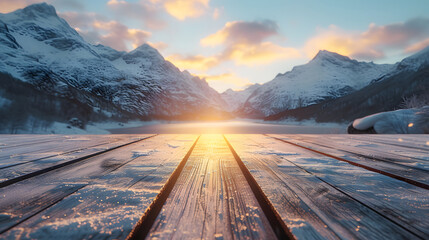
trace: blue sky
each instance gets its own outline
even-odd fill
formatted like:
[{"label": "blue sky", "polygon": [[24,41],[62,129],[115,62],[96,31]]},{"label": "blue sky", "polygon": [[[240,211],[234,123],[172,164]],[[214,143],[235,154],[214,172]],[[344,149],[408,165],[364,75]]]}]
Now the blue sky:
[{"label": "blue sky", "polygon": [[[157,48],[166,59],[171,61],[182,70],[186,69],[193,74],[206,78],[210,85],[221,92],[228,88],[242,89],[251,84],[267,82],[278,74],[291,70],[293,66],[306,63],[321,49],[332,51],[360,60],[382,63],[393,63],[429,45],[429,1],[425,0],[402,1],[398,0],[323,1],[309,0],[296,1],[276,0],[269,1],[217,0],[112,0],[108,1],[94,0],[48,0],[47,2],[55,6],[61,17],[65,18],[85,39],[95,44],[100,43],[121,50],[129,51],[141,44],[148,43]],[[33,0],[1,0],[0,5],[1,12],[7,12],[41,1]]]}]

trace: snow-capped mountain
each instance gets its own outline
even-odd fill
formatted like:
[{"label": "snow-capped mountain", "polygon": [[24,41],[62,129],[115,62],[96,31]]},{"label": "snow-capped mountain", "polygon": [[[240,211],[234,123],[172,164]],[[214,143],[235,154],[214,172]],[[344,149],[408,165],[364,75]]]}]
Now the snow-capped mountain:
[{"label": "snow-capped mountain", "polygon": [[416,53],[406,58],[405,58],[397,65],[396,72],[401,71],[407,70],[412,71],[416,71],[423,67],[424,67],[429,65],[429,46],[427,46],[427,47]]},{"label": "snow-capped mountain", "polygon": [[367,86],[348,95],[331,100],[324,101],[320,103],[301,108],[286,110],[266,118],[266,120],[279,120],[289,118],[293,118],[298,120],[307,119],[312,119],[322,122],[330,122],[349,121],[380,112],[391,111],[400,108],[406,108],[421,107],[429,104],[429,47],[424,49],[394,65],[393,70],[382,77],[372,82]]},{"label": "snow-capped mountain", "polygon": [[157,50],[145,44],[130,52],[120,52],[106,46],[89,44],[63,19],[58,16],[54,7],[45,3],[31,5],[7,14],[0,14],[0,72],[7,73],[20,80],[30,83],[51,94],[75,98],[72,89],[86,93],[84,98],[77,99],[93,107],[98,107],[91,96],[99,97],[136,116],[163,117],[176,116],[205,109],[221,109],[224,103],[219,93],[212,89],[205,81],[193,76],[187,72],[182,72],[172,64],[164,59]]},{"label": "snow-capped mountain", "polygon": [[309,63],[295,67],[290,71],[283,74],[279,74],[272,80],[264,84],[255,90],[249,97],[242,106],[240,110],[241,114],[247,116],[262,117],[274,114],[287,109],[291,109],[305,106],[326,100],[340,97],[367,86],[371,81],[381,77],[395,68],[395,65],[385,64],[375,64],[371,62],[360,62],[338,54],[323,50],[318,53]]},{"label": "snow-capped mountain", "polygon": [[230,112],[234,112],[238,110],[242,106],[255,90],[259,88],[262,85],[258,84],[254,84],[241,91],[235,91],[231,89],[229,89],[222,93],[221,95],[224,100],[227,104],[226,106],[226,110]]}]

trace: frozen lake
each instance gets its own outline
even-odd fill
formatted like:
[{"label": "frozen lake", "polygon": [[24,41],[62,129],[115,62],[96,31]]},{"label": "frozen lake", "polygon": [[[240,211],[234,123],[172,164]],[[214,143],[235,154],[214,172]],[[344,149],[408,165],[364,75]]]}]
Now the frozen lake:
[{"label": "frozen lake", "polygon": [[346,133],[346,125],[330,123],[322,124],[312,122],[298,123],[268,123],[259,121],[239,120],[235,120],[231,121],[205,122],[172,122],[156,123],[154,122],[146,125],[128,128],[108,129],[112,134],[146,134],[150,133],[169,134],[221,134],[268,134],[272,133],[283,134],[341,134]]}]

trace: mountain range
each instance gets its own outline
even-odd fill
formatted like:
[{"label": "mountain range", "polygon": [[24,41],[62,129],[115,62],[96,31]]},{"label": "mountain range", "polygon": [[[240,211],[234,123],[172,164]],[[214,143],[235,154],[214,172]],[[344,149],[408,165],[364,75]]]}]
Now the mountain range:
[{"label": "mountain range", "polygon": [[[374,80],[368,85],[361,89],[339,98],[332,99],[308,106],[279,112],[264,119],[274,121],[291,118],[296,120],[313,119],[319,122],[340,122],[351,121],[355,119],[380,112],[395,110],[402,107],[421,107],[425,105],[429,105],[429,47],[426,48],[394,65],[393,69],[382,77]],[[410,106],[405,106],[409,100],[412,100]]]},{"label": "mountain range", "polygon": [[[118,51],[107,46],[89,44],[63,19],[58,16],[54,7],[45,3],[39,3],[0,16],[0,113],[3,117],[0,121],[3,128],[24,125],[28,126],[29,122],[36,124],[40,120],[47,122],[58,121],[66,121],[77,118],[84,122],[94,121],[138,119],[216,119],[235,116],[276,120],[289,117],[302,118],[312,118],[335,111],[329,109],[340,109],[338,104],[353,108],[353,101],[360,101],[360,96],[367,96],[362,101],[389,89],[394,82],[398,82],[401,89],[395,89],[395,101],[388,108],[397,108],[399,99],[418,93],[427,86],[428,81],[419,82],[416,86],[411,84],[419,75],[422,79],[427,75],[425,66],[429,65],[429,50],[426,49],[395,64],[377,64],[370,62],[360,62],[332,52],[322,50],[309,62],[277,76],[272,80],[261,85],[255,84],[242,91],[229,90],[220,94],[210,87],[205,80],[192,75],[186,71],[181,71],[171,63],[165,60],[159,52],[148,44],[144,44],[129,52]],[[343,119],[368,112],[361,108]],[[349,105],[341,103],[350,97]],[[299,109],[314,109],[309,111]]]},{"label": "mountain range", "polygon": [[324,100],[337,98],[348,94],[364,87],[372,81],[381,77],[392,70],[395,66],[387,64],[377,64],[357,61],[335,53],[322,50],[309,62],[303,65],[294,67],[292,70],[283,74],[279,74],[272,80],[260,86],[251,93],[239,110],[239,114],[245,116],[251,116],[257,118],[265,117],[287,109],[292,109],[305,106],[324,101]]},{"label": "mountain range", "polygon": [[426,48],[394,64],[376,64],[372,62],[360,62],[338,54],[324,50],[319,51],[317,55],[306,64],[294,67],[291,71],[278,75],[272,80],[261,85],[253,85],[242,91],[228,90],[221,95],[229,105],[229,110],[242,117],[249,118],[262,118],[266,120],[277,120],[292,118],[300,120],[305,119],[315,119],[321,121],[341,122],[382,111],[391,111],[399,108],[406,98],[423,99],[429,99],[429,74],[426,69],[429,65],[429,47]]},{"label": "mountain range", "polygon": [[31,5],[7,14],[0,14],[0,72],[8,74],[12,78],[30,84],[46,94],[79,102],[106,116],[136,116],[142,118],[178,118],[197,113],[222,111],[224,101],[218,93],[208,85],[206,81],[192,75],[186,71],[181,71],[171,63],[165,60],[156,49],[146,44],[142,45],[130,52],[122,52],[103,45],[93,45],[87,42],[63,19],[58,16],[54,7],[45,3]]}]

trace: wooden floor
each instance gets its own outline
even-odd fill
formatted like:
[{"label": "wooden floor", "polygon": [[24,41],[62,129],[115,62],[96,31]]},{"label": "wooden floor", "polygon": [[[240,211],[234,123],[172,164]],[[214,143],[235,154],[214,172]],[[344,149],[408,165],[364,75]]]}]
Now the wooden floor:
[{"label": "wooden floor", "polygon": [[0,239],[123,239],[127,238],[170,239],[266,239],[285,238],[308,239],[429,239],[429,135],[253,135],[247,134],[215,135],[164,135],[0,135]]}]

